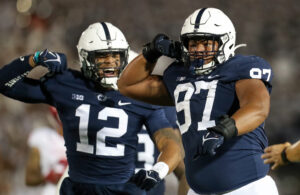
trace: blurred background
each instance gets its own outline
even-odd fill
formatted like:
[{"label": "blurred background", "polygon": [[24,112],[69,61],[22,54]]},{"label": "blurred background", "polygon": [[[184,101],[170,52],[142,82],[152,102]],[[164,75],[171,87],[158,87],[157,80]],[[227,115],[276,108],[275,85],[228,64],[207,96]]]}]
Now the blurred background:
[{"label": "blurred background", "polygon": [[[247,43],[247,47],[239,49],[236,53],[257,55],[266,59],[271,65],[274,72],[273,89],[271,99],[271,109],[269,117],[266,123],[266,131],[270,144],[288,141],[295,142],[300,138],[300,90],[298,78],[300,78],[300,40],[299,36],[300,26],[300,2],[296,0],[242,0],[212,0],[208,1],[200,0],[148,0],[143,1],[133,0],[43,0],[0,0],[0,68],[19,56],[32,53],[37,50],[48,49],[65,53],[70,67],[79,69],[76,45],[81,33],[89,24],[100,21],[110,22],[120,28],[125,35],[133,50],[140,52],[143,44],[151,40],[157,33],[162,32],[167,34],[173,39],[179,39],[181,28],[184,21],[194,10],[203,7],[214,7],[222,9],[231,19],[235,25],[237,33],[237,43]],[[24,167],[28,156],[27,139],[29,134],[34,127],[45,123],[44,115],[47,109],[45,105],[34,105],[26,104],[12,100],[0,95],[0,194],[31,194],[29,189],[24,186]],[[298,164],[284,167],[270,173],[275,180],[282,195],[300,195],[300,166]],[[175,179],[169,178],[167,194],[174,194]]]}]

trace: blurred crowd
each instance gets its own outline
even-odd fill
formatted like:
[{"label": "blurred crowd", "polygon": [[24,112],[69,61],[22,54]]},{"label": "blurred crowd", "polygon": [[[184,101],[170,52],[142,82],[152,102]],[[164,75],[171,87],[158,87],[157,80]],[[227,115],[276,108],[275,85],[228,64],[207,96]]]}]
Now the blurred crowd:
[{"label": "blurred crowd", "polygon": [[[140,51],[143,44],[151,40],[154,35],[160,32],[166,33],[173,39],[178,39],[184,19],[194,10],[201,7],[216,7],[222,9],[232,20],[236,27],[237,35],[237,43],[246,43],[247,47],[238,50],[239,53],[257,55],[266,59],[271,65],[274,71],[273,89],[271,99],[271,109],[269,117],[266,123],[266,131],[270,144],[288,141],[294,142],[300,139],[300,88],[297,80],[300,76],[300,67],[298,63],[300,59],[300,3],[296,0],[246,0],[242,1],[236,0],[223,1],[219,0],[206,1],[202,0],[160,0],[142,1],[128,0],[124,1],[118,0],[90,0],[86,1],[74,0],[0,0],[0,68],[15,58],[22,55],[32,53],[37,50],[48,49],[65,53],[68,58],[69,67],[79,69],[76,45],[81,32],[90,24],[99,21],[105,21],[110,22],[119,27],[124,33],[133,50]],[[28,155],[27,140],[29,133],[35,127],[46,123],[43,115],[48,107],[44,105],[34,106],[18,102],[7,98],[1,95],[0,101],[0,194],[24,194],[24,166]],[[291,165],[270,173],[277,183],[280,194],[287,195],[300,194],[300,173],[300,165]]]}]

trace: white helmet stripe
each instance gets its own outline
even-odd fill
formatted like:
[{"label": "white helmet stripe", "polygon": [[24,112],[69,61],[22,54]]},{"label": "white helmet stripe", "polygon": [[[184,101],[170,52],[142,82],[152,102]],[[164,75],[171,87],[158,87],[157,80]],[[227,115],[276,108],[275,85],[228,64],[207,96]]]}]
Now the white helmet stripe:
[{"label": "white helmet stripe", "polygon": [[101,22],[101,24],[105,33],[106,39],[107,40],[111,40],[111,38],[109,30],[105,22]]},{"label": "white helmet stripe", "polygon": [[195,27],[195,29],[199,29],[199,25],[200,25],[201,18],[204,12],[207,8],[202,8],[199,12],[196,18],[195,23],[194,29]]}]

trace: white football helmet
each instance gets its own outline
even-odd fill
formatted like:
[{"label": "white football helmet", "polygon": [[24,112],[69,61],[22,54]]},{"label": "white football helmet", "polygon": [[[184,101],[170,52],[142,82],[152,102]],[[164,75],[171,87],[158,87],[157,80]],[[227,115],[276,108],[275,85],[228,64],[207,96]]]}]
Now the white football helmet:
[{"label": "white football helmet", "polygon": [[[189,39],[198,38],[218,41],[219,45],[218,50],[211,52],[210,56],[214,55],[214,60],[208,64],[204,64],[197,66],[193,68],[196,74],[207,74],[211,72],[215,68],[217,64],[220,64],[226,61],[231,57],[235,56],[235,50],[237,47],[235,46],[236,38],[236,32],[233,24],[229,18],[220,10],[215,8],[203,8],[195,11],[186,19],[182,28],[180,37],[183,45],[183,61],[189,66],[191,65],[190,58],[191,53],[188,52],[188,43]],[[207,54],[203,53],[198,55],[206,56]]]},{"label": "white football helmet", "polygon": [[[117,81],[119,76],[121,72],[128,63],[128,56],[129,46],[123,33],[116,27],[110,23],[106,22],[92,24],[82,33],[77,46],[80,63],[82,72],[85,77],[92,80],[97,83],[106,88],[112,88],[117,91]],[[119,53],[121,58],[121,62],[119,67],[115,68],[109,68],[101,69],[105,72],[113,72],[117,74],[109,74],[115,76],[100,76],[99,72],[100,68],[95,62],[95,57],[96,53],[104,54],[113,53]]]}]

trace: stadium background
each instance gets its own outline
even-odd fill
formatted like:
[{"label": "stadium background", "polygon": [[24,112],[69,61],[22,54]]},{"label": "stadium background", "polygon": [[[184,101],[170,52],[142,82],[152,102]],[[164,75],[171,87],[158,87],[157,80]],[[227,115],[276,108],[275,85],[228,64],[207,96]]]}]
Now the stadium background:
[{"label": "stadium background", "polygon": [[[258,55],[266,59],[272,66],[275,74],[271,99],[271,109],[269,117],[266,123],[266,130],[270,144],[287,141],[294,142],[300,139],[300,89],[299,85],[300,69],[299,63],[300,59],[300,4],[298,0],[226,0],[212,0],[208,1],[200,0],[146,0],[142,1],[134,0],[25,0],[0,0],[0,68],[16,57],[46,48],[66,53],[70,67],[79,68],[78,63],[76,45],[81,33],[89,24],[100,21],[111,22],[122,30],[133,50],[140,51],[143,44],[149,41],[159,32],[167,33],[172,39],[178,39],[183,22],[187,16],[200,7],[216,7],[222,9],[232,20],[235,25],[237,33],[237,43],[247,43],[247,48],[238,49],[238,53]],[[45,122],[44,114],[48,108],[44,105],[35,105],[25,104],[6,98],[0,95],[0,195],[19,194],[31,194],[24,185],[24,167],[27,156],[26,140],[33,127]],[[300,194],[300,164],[284,167],[270,173],[276,181],[281,195],[293,195]],[[169,194],[173,194],[176,184],[175,179],[171,176],[168,184]]]}]

